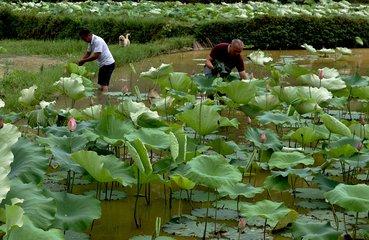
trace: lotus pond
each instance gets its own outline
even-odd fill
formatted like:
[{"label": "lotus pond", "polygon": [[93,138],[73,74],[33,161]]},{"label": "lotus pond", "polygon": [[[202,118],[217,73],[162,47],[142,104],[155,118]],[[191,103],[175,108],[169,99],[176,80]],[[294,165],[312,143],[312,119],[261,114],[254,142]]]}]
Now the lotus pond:
[{"label": "lotus pond", "polygon": [[[240,81],[235,74],[228,78],[207,79],[201,73],[201,62],[195,59],[204,57],[204,51],[191,58],[191,69],[178,73],[175,59],[172,64],[149,63],[154,67],[142,70],[136,65],[132,65],[122,73],[116,73],[131,85],[120,91],[125,81],[115,81],[113,92],[97,97],[95,86],[85,68],[70,64],[66,66],[68,74],[55,83],[62,102],[48,102],[36,98],[38,85],[23,90],[19,95],[19,103],[31,110],[15,114],[3,112],[0,126],[1,186],[0,190],[3,239],[159,239],[369,239],[369,158],[368,143],[369,81],[365,61],[357,57],[363,51],[344,49],[313,51],[311,46],[304,45],[311,52],[277,58],[272,54],[259,51],[249,53],[248,71],[253,72],[249,79]],[[158,91],[143,91],[146,85],[155,87]],[[0,99],[0,110],[7,103]],[[96,105],[97,99],[104,99]]]}]

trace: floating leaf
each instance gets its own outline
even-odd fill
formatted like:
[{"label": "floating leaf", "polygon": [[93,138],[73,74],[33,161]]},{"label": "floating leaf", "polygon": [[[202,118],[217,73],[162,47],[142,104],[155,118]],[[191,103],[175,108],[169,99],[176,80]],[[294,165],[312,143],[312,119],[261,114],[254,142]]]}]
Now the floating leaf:
[{"label": "floating leaf", "polygon": [[[267,129],[263,130],[255,128],[249,128],[246,133],[245,135],[246,139],[250,141],[257,147],[263,149],[272,149],[276,151],[282,149],[283,145],[283,143],[281,142],[276,134],[270,130]],[[266,140],[263,144],[260,140],[260,135],[264,133],[266,136]]]},{"label": "floating leaf", "polygon": [[247,185],[243,183],[238,183],[231,185],[227,185],[225,184],[221,186],[218,190],[220,196],[228,196],[232,199],[234,199],[238,197],[239,196],[243,196],[247,198],[252,198],[257,194],[262,193],[264,190],[262,188],[258,187],[254,187],[250,185]]},{"label": "floating leaf", "polygon": [[[238,214],[237,211],[226,209],[221,209],[209,208],[208,211],[208,217],[211,218],[219,220],[235,220],[238,218]],[[204,218],[206,217],[207,208],[200,208],[196,209],[193,209],[191,212],[192,215],[197,217]]]},{"label": "floating leaf", "polygon": [[333,229],[330,224],[326,222],[324,223],[314,223],[302,222],[298,221],[294,223],[293,222],[291,230],[293,235],[293,239],[312,240],[317,240],[315,239],[324,240],[337,240],[341,233]]},{"label": "floating leaf", "polygon": [[314,159],[311,157],[305,156],[305,154],[298,152],[274,152],[271,156],[270,160],[269,160],[268,164],[270,168],[276,168],[283,169],[296,166],[300,164],[308,165],[312,165],[314,163]]},{"label": "floating leaf", "polygon": [[207,202],[208,200],[208,194],[209,196],[209,201],[215,201],[216,197],[214,193],[201,191],[197,190],[192,190],[188,193],[190,194],[188,196],[187,193],[182,191],[182,193],[179,191],[177,191],[173,192],[173,198],[176,199],[187,199],[187,201],[189,196],[191,200],[191,201],[198,202]]}]

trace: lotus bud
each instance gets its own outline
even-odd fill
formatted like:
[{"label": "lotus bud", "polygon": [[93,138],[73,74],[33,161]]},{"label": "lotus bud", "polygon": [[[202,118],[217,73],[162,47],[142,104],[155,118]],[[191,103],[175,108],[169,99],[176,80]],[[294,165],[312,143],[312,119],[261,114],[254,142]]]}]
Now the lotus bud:
[{"label": "lotus bud", "polygon": [[265,143],[267,141],[267,137],[265,133],[261,133],[259,137],[259,141],[262,143]]},{"label": "lotus bud", "polygon": [[362,151],[360,150],[365,146],[361,143],[363,142],[360,142],[356,144],[356,148],[358,151]]},{"label": "lotus bud", "polygon": [[320,80],[324,78],[324,73],[323,69],[319,69],[318,72],[319,74],[319,78]]},{"label": "lotus bud", "polygon": [[249,116],[246,116],[246,124],[251,124],[252,120],[251,119]]},{"label": "lotus bud", "polygon": [[4,120],[2,116],[0,116],[0,129],[2,129],[4,125]]},{"label": "lotus bud", "polygon": [[360,114],[359,121],[361,125],[365,125],[365,119],[363,115],[361,115]]},{"label": "lotus bud", "polygon": [[69,117],[68,124],[68,128],[70,132],[75,131],[75,130],[77,126],[76,120],[72,117],[70,119]]},{"label": "lotus bud", "polygon": [[243,232],[246,227],[246,220],[244,218],[240,218],[238,224],[238,226],[239,232]]}]

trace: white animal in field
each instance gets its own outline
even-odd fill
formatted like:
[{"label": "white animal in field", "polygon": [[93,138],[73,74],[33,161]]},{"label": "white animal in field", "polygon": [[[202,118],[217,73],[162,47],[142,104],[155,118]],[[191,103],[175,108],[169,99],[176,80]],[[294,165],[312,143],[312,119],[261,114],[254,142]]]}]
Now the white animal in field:
[{"label": "white animal in field", "polygon": [[120,35],[119,38],[119,45],[122,46],[126,47],[126,46],[130,45],[130,41],[129,38],[130,34],[129,33],[127,34],[124,36],[125,35]]}]

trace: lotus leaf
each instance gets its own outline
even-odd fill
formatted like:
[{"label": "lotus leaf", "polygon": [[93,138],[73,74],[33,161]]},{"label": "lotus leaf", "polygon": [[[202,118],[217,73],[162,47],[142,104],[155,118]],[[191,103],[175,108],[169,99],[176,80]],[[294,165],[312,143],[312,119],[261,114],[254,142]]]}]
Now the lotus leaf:
[{"label": "lotus leaf", "polygon": [[327,89],[327,90],[334,91],[344,89],[346,88],[346,84],[345,83],[341,78],[337,77],[332,77],[330,78],[326,77],[320,80],[318,76],[314,74],[306,74],[308,75],[303,75],[299,77],[299,81],[300,81],[304,84],[306,84],[312,87],[319,87],[321,86]]},{"label": "lotus leaf", "polygon": [[317,140],[327,139],[329,134],[319,130],[318,128],[304,127],[302,127],[298,129],[291,135],[291,139],[295,141],[304,145],[307,145],[314,142],[319,141]]},{"label": "lotus leaf", "polygon": [[362,46],[364,45],[362,44],[364,44],[362,39],[361,38],[357,36],[356,38],[355,36],[355,39],[356,43],[357,43]]},{"label": "lotus leaf", "polygon": [[173,68],[171,64],[162,64],[157,68],[151,67],[148,72],[143,72],[140,74],[140,78],[142,79],[149,80],[153,81],[158,84],[163,85],[164,88],[169,78],[169,74],[173,72]]},{"label": "lotus leaf", "polygon": [[265,111],[270,111],[268,110],[276,109],[280,104],[278,97],[275,96],[271,94],[263,94],[265,95],[260,95],[255,97],[250,103],[252,105],[254,105],[261,109]]},{"label": "lotus leaf", "polygon": [[200,184],[216,189],[220,187],[225,184],[233,184],[241,180],[242,176],[237,168],[229,164],[225,158],[220,155],[201,155],[194,158],[187,163],[190,168],[185,176],[196,183]]},{"label": "lotus leaf", "polygon": [[368,79],[357,74],[353,74],[355,75],[344,77],[343,79],[348,86],[353,87],[361,87],[368,86]]},{"label": "lotus leaf", "polygon": [[16,178],[11,181],[11,188],[2,204],[11,204],[12,199],[16,198],[23,199],[23,202],[16,204],[24,210],[25,216],[29,217],[35,227],[47,229],[51,226],[55,216],[56,208],[55,204],[53,199],[48,197],[43,194],[42,190],[38,188],[35,184],[31,183],[25,184]]},{"label": "lotus leaf", "polygon": [[21,97],[18,98],[18,101],[24,105],[27,106],[29,106],[33,104],[35,99],[35,91],[37,88],[36,84],[30,87],[31,88],[21,90]]},{"label": "lotus leaf", "polygon": [[137,138],[137,139],[134,140],[130,142],[126,142],[127,148],[128,146],[128,151],[131,156],[135,162],[139,170],[147,175],[151,174],[152,172],[152,167],[148,154],[147,150],[145,146],[141,140]]},{"label": "lotus leaf", "polygon": [[162,149],[169,149],[172,143],[171,140],[172,140],[170,135],[159,129],[151,128],[141,128],[139,129],[134,131],[124,136],[128,141],[132,141],[136,139],[140,139],[144,144],[150,148],[155,149],[161,150]]},{"label": "lotus leaf", "polygon": [[49,192],[49,195],[55,199],[57,210],[55,217],[55,220],[53,224],[54,227],[66,230],[82,231],[86,231],[89,227],[94,219],[99,219],[101,216],[101,210],[100,201],[93,196],[87,196],[70,194],[65,192]]},{"label": "lotus leaf", "polygon": [[312,53],[316,53],[317,52],[315,48],[312,46],[305,43],[302,45],[300,46],[304,48],[309,52]]},{"label": "lotus leaf", "polygon": [[264,125],[272,123],[276,125],[284,124],[288,124],[292,125],[298,122],[298,121],[295,117],[286,115],[286,114],[281,113],[277,112],[264,112],[263,114],[257,117],[258,121],[262,124]]},{"label": "lotus leaf", "polygon": [[299,66],[301,65],[293,64],[287,64],[283,66],[282,71],[282,72],[287,74],[288,75],[293,78],[297,78],[302,75],[308,74],[312,71],[311,70],[305,67]]},{"label": "lotus leaf", "polygon": [[311,199],[318,200],[316,199],[323,200],[324,198],[324,194],[326,191],[316,188],[297,188],[295,189],[296,193],[296,197],[306,199]]},{"label": "lotus leaf", "polygon": [[[234,220],[238,218],[238,214],[237,211],[228,209],[221,209],[209,208],[208,211],[208,217],[211,218],[219,220]],[[199,208],[191,210],[191,213],[193,216],[201,218],[205,218],[206,216],[206,214],[207,208]]]},{"label": "lotus leaf", "polygon": [[177,114],[177,118],[186,124],[194,130],[201,135],[206,135],[211,133],[218,129],[218,127],[222,126],[220,122],[222,118],[218,113],[219,107],[217,106],[210,106],[202,104],[198,104],[200,105],[196,105],[194,109],[184,111],[184,112]]},{"label": "lotus leaf", "polygon": [[304,222],[296,221],[296,222],[292,224],[292,229],[291,229],[293,236],[294,239],[309,240],[337,240],[341,233],[335,230],[331,227],[330,223],[326,222],[322,223],[309,223],[305,221]]},{"label": "lotus leaf", "polygon": [[332,142],[329,147],[329,151],[328,152],[330,157],[334,157],[335,158],[343,156],[345,157],[349,157],[358,152],[357,147],[356,149],[357,144],[361,143],[361,139],[355,136],[356,137],[345,137],[341,138],[337,141]]},{"label": "lotus leaf", "polygon": [[84,76],[87,72],[86,68],[83,66],[79,66],[75,63],[68,63],[66,66],[67,73],[70,74],[74,73],[75,74],[82,76]]},{"label": "lotus leaf", "polygon": [[[276,151],[282,149],[283,145],[283,143],[281,142],[276,134],[270,130],[267,129],[263,130],[255,128],[249,128],[246,133],[245,135],[246,139],[250,141],[257,147],[263,149],[272,149]],[[263,132],[265,134],[267,139],[264,143],[260,142],[260,136]]]},{"label": "lotus leaf", "polygon": [[241,104],[246,104],[255,96],[256,92],[256,88],[254,84],[242,81],[233,81],[228,83],[224,82],[220,84],[217,88],[221,93],[225,93],[228,98],[229,98],[236,103]]},{"label": "lotus leaf", "polygon": [[43,230],[34,226],[32,222],[30,221],[28,217],[24,216],[24,223],[22,227],[15,227],[10,230],[4,238],[4,240],[21,240],[19,239],[36,240],[44,239],[51,240],[64,240],[64,236],[63,232],[59,229],[50,229],[46,231]]},{"label": "lotus leaf", "polygon": [[88,236],[86,233],[77,232],[70,230],[66,231],[65,232],[65,240],[90,240],[89,234]]},{"label": "lotus leaf", "polygon": [[326,198],[331,204],[335,204],[350,211],[360,212],[364,212],[369,211],[369,186],[365,184],[349,185],[344,184],[340,183],[342,184],[337,185],[334,189],[324,194]]},{"label": "lotus leaf", "polygon": [[188,196],[187,194],[186,194],[182,192],[178,191],[173,192],[173,198],[176,199],[184,199],[188,200],[188,197],[190,197],[191,201],[196,202],[207,202],[209,196],[209,201],[214,201],[216,200],[216,196],[214,193],[210,192],[206,192],[198,190],[191,190]]},{"label": "lotus leaf", "polygon": [[314,159],[311,157],[305,156],[305,154],[298,152],[274,152],[271,157],[268,163],[269,167],[271,168],[275,168],[284,169],[290,167],[294,167],[300,164],[308,165],[312,165],[314,163]]},{"label": "lotus leaf", "polygon": [[251,60],[255,64],[263,66],[265,64],[263,63],[267,63],[273,60],[271,57],[265,57],[265,53],[262,51],[255,51],[251,53],[248,56]]},{"label": "lotus leaf", "polygon": [[130,117],[134,124],[138,125],[138,119],[143,113],[147,114],[147,118],[155,119],[159,119],[159,115],[156,111],[152,111],[147,107],[146,107],[144,103],[140,102],[134,102],[131,100],[125,100],[119,105],[118,106],[118,111],[124,114],[128,117]]},{"label": "lotus leaf", "polygon": [[[135,236],[129,239],[132,240],[152,240],[152,236],[145,236],[139,235],[141,236]],[[174,238],[166,236],[159,236],[154,238],[156,239],[154,240],[175,240]]]},{"label": "lotus leaf", "polygon": [[7,232],[14,226],[21,227],[23,226],[23,222],[24,212],[22,208],[14,203],[13,201],[12,205],[5,205],[5,210],[6,228],[6,232]]},{"label": "lotus leaf", "polygon": [[17,143],[12,146],[12,151],[14,155],[14,160],[11,164],[11,171],[8,176],[10,179],[15,178],[19,178],[22,182],[27,183],[34,182],[32,183],[39,184],[43,180],[48,164],[48,159],[43,149],[23,138],[20,138]]},{"label": "lotus leaf", "polygon": [[247,185],[243,183],[238,183],[231,185],[227,185],[225,184],[221,186],[218,190],[220,196],[228,196],[232,199],[234,199],[238,197],[239,196],[243,196],[247,198],[252,198],[257,194],[262,193],[264,190],[262,188],[258,187],[254,187],[250,185]]},{"label": "lotus leaf", "polygon": [[327,128],[327,129],[333,133],[334,133],[346,136],[348,137],[352,135],[350,129],[337,119],[334,117],[327,114],[322,114],[320,117]]},{"label": "lotus leaf", "polygon": [[213,150],[222,155],[229,155],[240,149],[238,145],[234,142],[232,141],[228,141],[226,143],[223,139],[219,138],[209,142],[209,144]]},{"label": "lotus leaf", "polygon": [[369,92],[369,86],[360,86],[358,87],[352,87],[351,93],[353,97],[356,97],[362,100],[369,100],[369,95],[368,90]]},{"label": "lotus leaf", "polygon": [[169,87],[177,91],[188,92],[192,92],[191,90],[193,89],[194,85],[193,81],[191,79],[188,75],[187,73],[179,72],[173,72],[169,74]]},{"label": "lotus leaf", "polygon": [[282,203],[275,202],[267,200],[263,200],[253,204],[247,203],[243,203],[241,207],[241,214],[248,218],[261,217],[267,219],[268,223],[272,228],[276,230],[281,229],[285,227],[290,223],[295,221],[298,217],[298,213],[291,209],[286,208]]},{"label": "lotus leaf", "polygon": [[183,176],[179,174],[175,174],[175,175],[170,176],[171,180],[177,184],[181,189],[190,190],[194,188],[196,184],[196,183]]},{"label": "lotus leaf", "polygon": [[84,97],[85,97],[86,92],[86,88],[83,84],[83,78],[80,76],[72,73],[70,77],[61,77],[59,81],[55,82],[54,85],[58,86],[59,90],[64,94],[70,98],[74,100],[78,100]]},{"label": "lotus leaf", "polygon": [[130,185],[135,182],[131,169],[131,167],[125,165],[124,163],[114,156],[111,155],[107,156],[99,156],[96,152],[88,151],[78,151],[71,155],[72,160],[76,162],[82,166],[89,174],[99,182],[111,182],[116,181],[120,183],[125,186]]},{"label": "lotus leaf", "polygon": [[3,108],[5,105],[4,101],[0,99],[0,108]]}]

